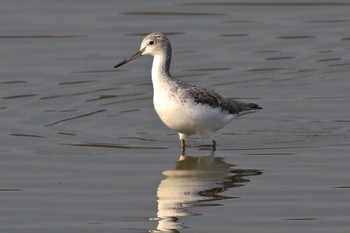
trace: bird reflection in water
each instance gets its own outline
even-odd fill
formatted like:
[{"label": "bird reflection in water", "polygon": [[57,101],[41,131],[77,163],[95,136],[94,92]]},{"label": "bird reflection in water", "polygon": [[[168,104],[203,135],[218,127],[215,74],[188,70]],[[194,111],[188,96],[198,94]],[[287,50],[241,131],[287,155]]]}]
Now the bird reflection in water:
[{"label": "bird reflection in water", "polygon": [[223,158],[214,156],[214,151],[208,156],[200,157],[196,157],[181,155],[174,169],[162,172],[166,176],[160,183],[157,190],[158,206],[157,218],[152,219],[158,221],[158,225],[156,230],[152,230],[149,232],[179,232],[180,229],[189,228],[185,224],[179,220],[179,217],[202,215],[194,211],[194,207],[211,206],[217,206],[222,205],[214,201],[225,199],[231,199],[236,197],[225,196],[223,192],[231,188],[244,186],[249,181],[246,177],[263,174],[260,170],[254,169],[238,169],[233,165],[225,162]]}]

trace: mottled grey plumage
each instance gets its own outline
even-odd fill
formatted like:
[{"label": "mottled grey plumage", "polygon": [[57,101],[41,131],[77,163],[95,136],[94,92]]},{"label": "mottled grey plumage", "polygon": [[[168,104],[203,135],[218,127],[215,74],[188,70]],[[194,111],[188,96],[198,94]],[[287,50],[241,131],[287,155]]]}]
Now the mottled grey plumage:
[{"label": "mottled grey plumage", "polygon": [[207,105],[213,108],[221,108],[222,111],[226,111],[231,114],[241,115],[239,114],[246,111],[256,111],[262,109],[258,104],[252,103],[246,103],[235,100],[231,98],[225,98],[220,95],[214,91],[203,88],[176,80],[176,84],[183,94],[183,98],[187,99],[188,98],[192,98],[195,103]]}]

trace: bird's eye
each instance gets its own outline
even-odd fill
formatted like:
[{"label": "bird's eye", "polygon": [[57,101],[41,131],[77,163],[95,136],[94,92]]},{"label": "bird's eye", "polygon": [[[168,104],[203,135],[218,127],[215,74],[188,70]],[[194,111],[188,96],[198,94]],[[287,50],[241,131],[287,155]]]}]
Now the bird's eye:
[{"label": "bird's eye", "polygon": [[150,41],[149,40],[148,45],[152,45],[156,42],[153,41]]}]

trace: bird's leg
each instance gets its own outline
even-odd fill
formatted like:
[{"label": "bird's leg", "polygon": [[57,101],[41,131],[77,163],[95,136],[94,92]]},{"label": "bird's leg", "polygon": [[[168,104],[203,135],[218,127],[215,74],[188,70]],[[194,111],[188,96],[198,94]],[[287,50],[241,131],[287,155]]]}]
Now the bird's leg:
[{"label": "bird's leg", "polygon": [[216,142],[214,139],[212,142],[212,152],[215,152],[216,150]]},{"label": "bird's leg", "polygon": [[184,139],[180,139],[181,153],[181,155],[185,155],[185,146],[186,148],[185,140]]}]

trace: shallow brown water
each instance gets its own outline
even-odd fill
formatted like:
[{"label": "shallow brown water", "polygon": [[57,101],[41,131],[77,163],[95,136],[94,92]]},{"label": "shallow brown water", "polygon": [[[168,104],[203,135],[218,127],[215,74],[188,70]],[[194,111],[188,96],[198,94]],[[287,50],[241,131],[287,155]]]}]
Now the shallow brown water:
[{"label": "shallow brown water", "polygon": [[[0,232],[148,232],[318,232],[347,232],[350,227],[349,189],[350,185],[349,128],[350,117],[349,94],[350,49],[349,16],[350,4],[345,1],[310,1],[299,3],[284,1],[235,1],[212,3],[197,1],[121,1],[37,1],[1,1],[0,6],[1,19],[0,48],[0,122],[1,126],[0,155]],[[161,124],[153,109],[150,73],[151,57],[144,57],[118,70],[112,70],[115,64],[136,51],[143,36],[154,31],[162,31],[168,34],[173,46],[172,73],[182,80],[213,89],[225,96],[258,103],[264,107],[263,111],[234,121],[215,135],[218,146],[215,155],[210,154],[209,140],[190,138],[187,158],[179,157],[178,136]]]}]

